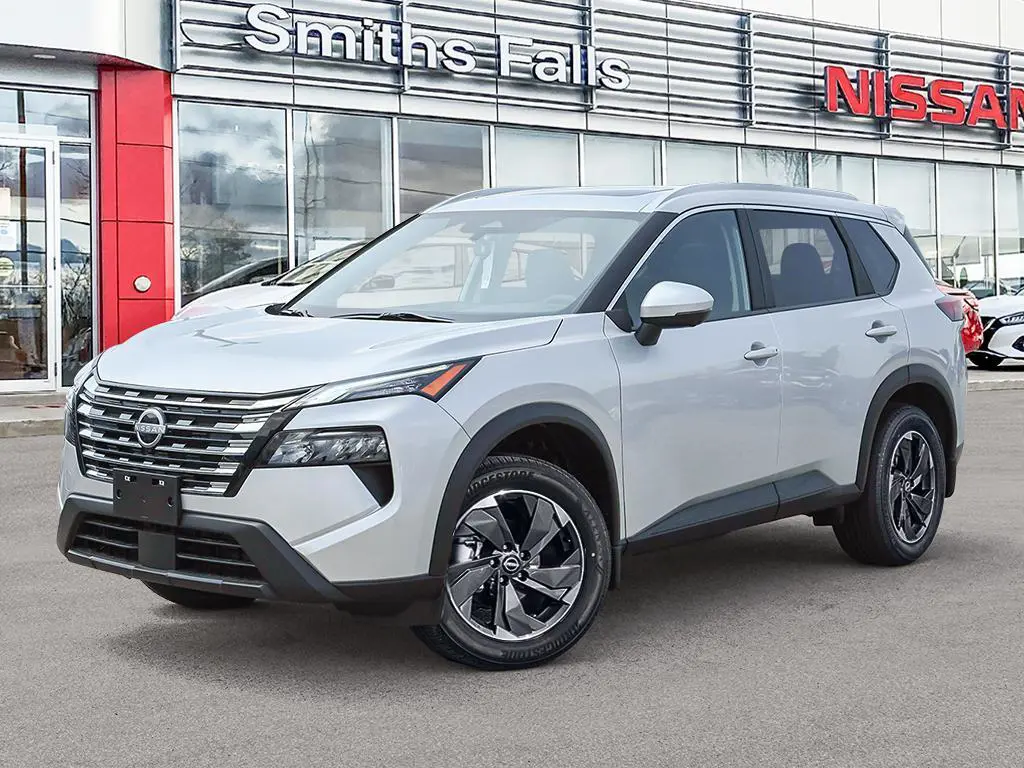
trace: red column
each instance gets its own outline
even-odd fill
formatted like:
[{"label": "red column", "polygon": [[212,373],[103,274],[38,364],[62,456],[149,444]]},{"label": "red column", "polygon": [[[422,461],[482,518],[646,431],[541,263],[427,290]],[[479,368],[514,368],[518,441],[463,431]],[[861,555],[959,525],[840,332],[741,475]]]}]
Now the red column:
[{"label": "red column", "polygon": [[[172,102],[169,72],[145,69],[101,68],[98,102],[100,221],[100,343],[103,350],[146,328],[171,318],[174,302],[173,211]],[[146,291],[139,291],[135,284],[139,277],[148,278],[152,286]]]}]

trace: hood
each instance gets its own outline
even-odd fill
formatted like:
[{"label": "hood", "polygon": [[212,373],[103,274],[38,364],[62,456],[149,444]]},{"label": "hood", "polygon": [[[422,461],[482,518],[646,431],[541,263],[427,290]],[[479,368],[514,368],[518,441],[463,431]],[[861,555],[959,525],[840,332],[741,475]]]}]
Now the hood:
[{"label": "hood", "polygon": [[978,301],[979,309],[980,314],[985,317],[1000,317],[1024,311],[1024,296],[1015,296],[1001,295],[982,299]]},{"label": "hood", "polygon": [[252,284],[223,289],[197,298],[177,312],[176,318],[188,318],[236,309],[267,306],[274,303],[287,301],[304,286],[287,286]]},{"label": "hood", "polygon": [[333,382],[550,344],[561,321],[557,316],[481,323],[438,323],[317,318],[269,315],[261,307],[169,322],[148,329],[104,353],[98,364],[98,377],[109,382],[159,389],[260,394],[300,389]]}]

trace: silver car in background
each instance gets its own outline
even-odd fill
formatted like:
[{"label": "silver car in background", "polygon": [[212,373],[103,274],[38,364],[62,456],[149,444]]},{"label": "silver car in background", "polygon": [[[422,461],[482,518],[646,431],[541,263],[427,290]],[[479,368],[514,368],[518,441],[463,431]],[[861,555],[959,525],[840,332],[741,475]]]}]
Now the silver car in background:
[{"label": "silver car in background", "polygon": [[[569,649],[592,625],[625,556],[800,514],[833,529],[841,547],[860,562],[888,566],[910,564],[926,551],[937,532],[945,498],[952,494],[964,437],[965,361],[960,335],[961,301],[939,292],[896,211],[860,203],[848,195],[769,186],[726,184],[671,188],[487,190],[456,197],[392,230],[285,304],[162,324],[104,353],[70,391],[59,495],[58,546],[70,561],[140,580],[162,598],[195,609],[237,608],[259,599],[333,603],[344,610],[409,624],[428,646],[451,660],[488,669],[520,668],[548,661]],[[363,290],[380,275],[392,276],[388,288]]]}]

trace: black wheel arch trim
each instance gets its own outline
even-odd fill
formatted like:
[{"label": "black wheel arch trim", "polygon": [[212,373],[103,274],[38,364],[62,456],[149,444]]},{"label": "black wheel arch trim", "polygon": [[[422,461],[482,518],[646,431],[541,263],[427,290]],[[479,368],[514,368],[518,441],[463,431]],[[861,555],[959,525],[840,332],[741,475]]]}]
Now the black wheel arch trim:
[{"label": "black wheel arch trim", "polygon": [[452,537],[461,512],[463,499],[478,467],[500,442],[520,429],[540,424],[553,423],[574,427],[584,433],[597,447],[602,457],[612,485],[612,509],[603,511],[611,521],[610,532],[614,554],[617,550],[621,535],[620,495],[615,461],[605,436],[595,422],[580,410],[560,403],[543,402],[517,406],[494,417],[473,435],[457,461],[444,491],[433,538],[429,571],[430,575],[444,577],[451,557]]},{"label": "black wheel arch trim", "polygon": [[959,459],[959,441],[953,395],[945,379],[938,371],[924,364],[911,364],[898,369],[885,378],[878,388],[868,408],[861,443],[857,470],[856,485],[862,489],[866,487],[872,449],[882,415],[896,393],[908,386],[918,384],[927,385],[938,393],[946,409],[949,421],[948,444],[944,446],[947,477],[945,493],[947,497],[952,495],[955,488],[957,463]]}]

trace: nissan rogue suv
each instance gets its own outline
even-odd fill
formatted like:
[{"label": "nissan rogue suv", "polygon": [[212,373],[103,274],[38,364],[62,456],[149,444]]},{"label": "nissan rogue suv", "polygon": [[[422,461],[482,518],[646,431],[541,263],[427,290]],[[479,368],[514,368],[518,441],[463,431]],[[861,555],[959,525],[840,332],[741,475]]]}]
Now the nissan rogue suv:
[{"label": "nissan rogue suv", "polygon": [[484,190],[455,197],[389,231],[286,303],[164,323],[110,349],[80,375],[69,394],[59,494],[59,548],[72,562],[139,580],[165,600],[195,609],[230,609],[261,600],[320,602],[409,625],[431,649],[456,662],[491,669],[526,668],[568,651],[591,626],[625,556],[797,515],[832,528],[841,547],[858,562],[886,566],[910,564],[928,550],[953,487],[964,437],[965,362],[960,333],[962,299],[939,291],[897,212],[835,193],[757,185],[726,184],[668,188]]}]

